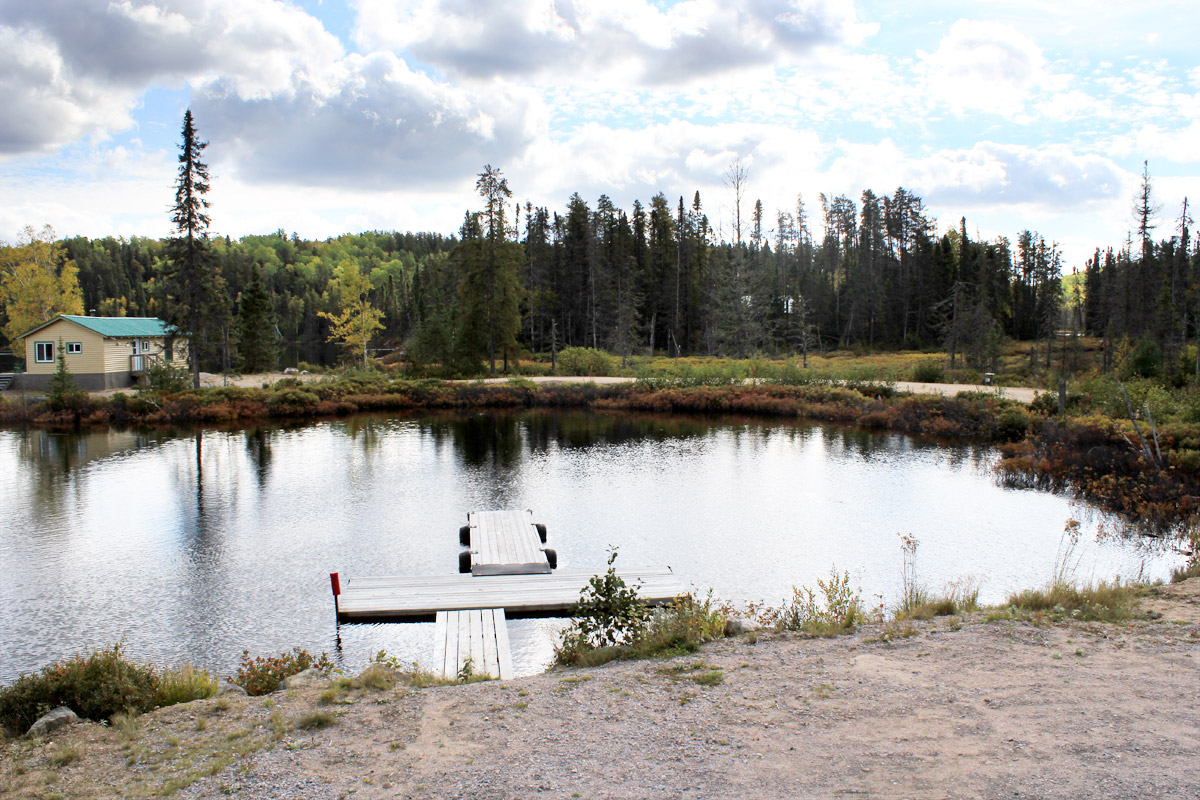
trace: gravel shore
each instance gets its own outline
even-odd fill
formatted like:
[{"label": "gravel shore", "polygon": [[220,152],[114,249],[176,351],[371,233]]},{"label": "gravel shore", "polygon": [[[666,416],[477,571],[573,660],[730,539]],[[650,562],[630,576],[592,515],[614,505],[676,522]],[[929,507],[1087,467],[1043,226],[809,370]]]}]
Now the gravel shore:
[{"label": "gravel shore", "polygon": [[[118,798],[167,794],[182,798],[310,799],[375,798],[836,798],[1195,797],[1200,781],[1200,624],[1170,612],[1162,621],[1111,624],[939,619],[928,623],[872,625],[839,639],[810,639],[788,634],[745,636],[713,643],[691,656],[672,660],[616,663],[593,669],[559,671],[508,681],[422,689],[352,690],[333,703],[321,703],[322,686],[278,692],[269,698],[216,698],[155,711],[132,733],[88,723],[62,730],[46,742],[23,740],[6,745],[0,795],[16,797]],[[70,764],[55,766],[55,754],[65,747],[78,750]],[[315,714],[328,713],[329,727],[304,728]],[[1194,591],[1179,606],[1195,613]],[[1153,600],[1170,611],[1173,598]]]}]

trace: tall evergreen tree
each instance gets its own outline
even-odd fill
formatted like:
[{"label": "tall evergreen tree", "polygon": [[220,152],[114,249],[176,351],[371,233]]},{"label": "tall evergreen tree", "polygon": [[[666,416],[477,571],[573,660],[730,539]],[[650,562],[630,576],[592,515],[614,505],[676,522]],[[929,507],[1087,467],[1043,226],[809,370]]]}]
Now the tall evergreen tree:
[{"label": "tall evergreen tree", "polygon": [[198,138],[192,114],[189,108],[184,114],[175,197],[171,217],[175,235],[168,243],[168,262],[164,272],[164,303],[167,320],[190,339],[188,351],[195,388],[200,386],[200,360],[211,352],[221,337],[222,327],[227,321],[228,309],[223,283],[213,259],[208,232],[211,220],[207,213],[209,204],[205,196],[210,188],[208,167],[201,158],[207,144]]},{"label": "tall evergreen tree", "polygon": [[458,263],[462,277],[459,294],[462,302],[462,325],[460,329],[460,352],[465,356],[479,348],[488,361],[490,374],[494,375],[497,353],[506,359],[510,353],[515,356],[518,347],[516,336],[520,330],[521,287],[520,276],[525,254],[519,244],[509,240],[509,229],[506,223],[506,205],[512,193],[501,171],[488,164],[478,176],[476,189],[485,203],[485,209],[473,223],[469,214],[463,229],[463,240],[455,250],[453,259]]},{"label": "tall evergreen tree", "polygon": [[238,351],[243,371],[248,372],[269,371],[276,366],[277,355],[276,338],[276,319],[269,294],[262,280],[261,272],[256,268],[252,270],[250,281],[242,295],[238,316]]}]

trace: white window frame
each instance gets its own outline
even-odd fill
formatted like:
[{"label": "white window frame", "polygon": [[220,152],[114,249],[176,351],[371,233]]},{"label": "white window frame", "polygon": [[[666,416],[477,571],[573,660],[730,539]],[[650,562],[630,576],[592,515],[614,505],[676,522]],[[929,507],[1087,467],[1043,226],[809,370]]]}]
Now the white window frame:
[{"label": "white window frame", "polygon": [[[50,341],[38,342],[34,342],[34,359],[35,363],[54,363],[54,342]],[[49,355],[47,357],[43,357],[43,347]]]},{"label": "white window frame", "polygon": [[67,355],[76,354],[82,354],[82,342],[67,342],[65,345]]}]

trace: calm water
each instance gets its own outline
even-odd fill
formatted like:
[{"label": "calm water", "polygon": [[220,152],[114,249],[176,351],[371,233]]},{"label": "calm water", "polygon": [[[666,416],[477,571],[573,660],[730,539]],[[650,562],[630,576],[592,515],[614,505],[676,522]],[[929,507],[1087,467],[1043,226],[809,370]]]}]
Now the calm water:
[{"label": "calm water", "polygon": [[[300,646],[333,654],[354,669],[382,648],[408,662],[431,660],[432,624],[335,625],[327,575],[446,574],[457,570],[457,530],[472,509],[530,508],[546,523],[562,569],[602,570],[608,545],[617,546],[624,566],[668,564],[687,583],[733,602],[782,601],[794,585],[812,585],[832,568],[848,570],[870,604],[896,601],[901,575],[901,532],[918,536],[917,576],[934,588],[969,577],[981,582],[983,601],[1000,601],[1010,590],[1042,584],[1052,571],[1067,519],[1083,521],[1076,574],[1082,577],[1165,577],[1181,557],[1104,532],[1094,515],[1056,495],[1000,489],[989,471],[996,454],[987,448],[937,446],[903,436],[780,423],[574,414],[528,413],[466,416],[362,417],[295,427],[189,434],[115,432],[75,436],[0,430],[0,683],[83,648],[123,641],[132,656],[164,664],[189,661],[231,674],[244,648],[257,655]],[[527,620],[510,623],[517,672],[537,672],[549,658],[558,621]]]}]

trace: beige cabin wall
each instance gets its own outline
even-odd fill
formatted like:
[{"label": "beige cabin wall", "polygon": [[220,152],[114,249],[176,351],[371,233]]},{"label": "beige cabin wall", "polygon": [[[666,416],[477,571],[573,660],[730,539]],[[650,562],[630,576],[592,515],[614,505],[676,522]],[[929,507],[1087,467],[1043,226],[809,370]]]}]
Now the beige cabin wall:
[{"label": "beige cabin wall", "polygon": [[[26,372],[32,375],[48,375],[56,372],[59,342],[60,338],[64,347],[71,342],[81,342],[82,353],[77,354],[66,354],[66,363],[68,370],[74,374],[91,374],[105,371],[106,352],[105,339],[98,334],[65,320],[60,320],[25,338]],[[55,360],[48,363],[35,363],[35,346],[36,342],[51,342],[54,347]]]}]

